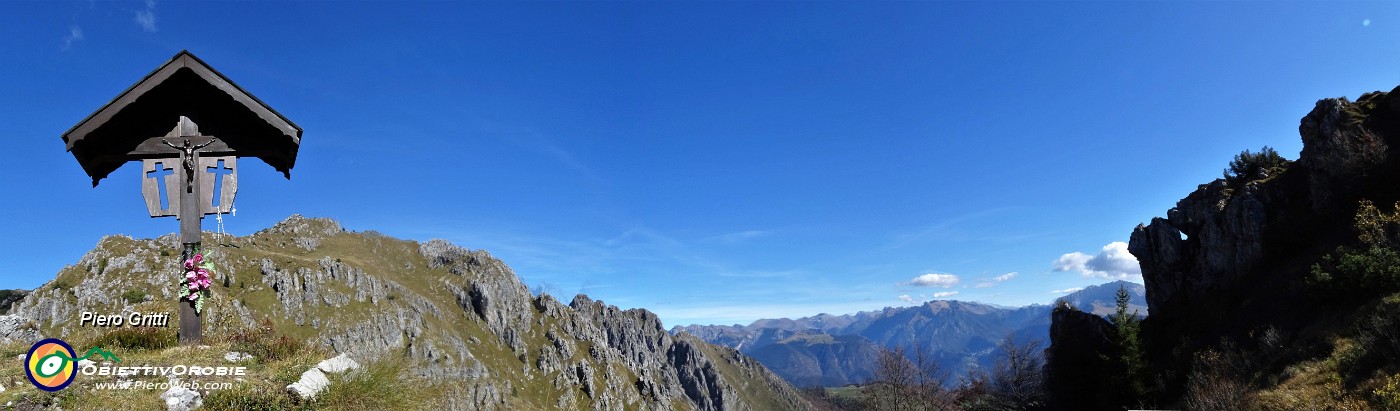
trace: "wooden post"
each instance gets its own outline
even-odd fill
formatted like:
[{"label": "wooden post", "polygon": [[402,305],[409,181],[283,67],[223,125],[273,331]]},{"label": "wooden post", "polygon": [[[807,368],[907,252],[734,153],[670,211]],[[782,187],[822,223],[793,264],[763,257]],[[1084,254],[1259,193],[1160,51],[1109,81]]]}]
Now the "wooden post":
[{"label": "wooden post", "polygon": [[[178,265],[183,270],[183,263],[193,257],[200,246],[202,231],[202,215],[200,197],[200,185],[197,178],[198,166],[198,151],[189,149],[190,143],[186,139],[185,144],[186,149],[180,156],[182,166],[179,176],[185,182],[184,189],[180,191],[180,209],[177,217],[180,221],[181,241],[183,245],[182,259]],[[202,319],[200,313],[196,311],[194,303],[182,295],[178,301],[180,312],[178,337],[181,345],[190,345],[199,344],[202,340]]]},{"label": "wooden post", "polygon": [[[183,293],[179,298],[177,303],[179,307],[179,328],[178,335],[180,345],[194,345],[202,342],[202,319],[201,314],[196,311],[194,306],[194,302],[184,298]],[[181,269],[183,269],[183,261],[192,258],[199,243],[184,243],[184,250],[182,254]]]}]

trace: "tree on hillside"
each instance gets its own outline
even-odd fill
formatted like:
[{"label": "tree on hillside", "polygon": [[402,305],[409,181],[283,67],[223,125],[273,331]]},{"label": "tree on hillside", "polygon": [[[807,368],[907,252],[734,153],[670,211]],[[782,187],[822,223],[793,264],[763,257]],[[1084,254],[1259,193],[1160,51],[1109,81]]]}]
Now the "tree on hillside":
[{"label": "tree on hillside", "polygon": [[993,369],[992,380],[994,390],[1000,395],[1010,399],[1024,409],[1033,409],[1041,406],[1044,402],[1043,381],[1043,371],[1044,359],[1038,349],[1040,342],[1032,340],[1019,345],[1013,336],[1008,335],[1001,345],[1002,355],[997,361]]},{"label": "tree on hillside", "polygon": [[948,407],[949,395],[942,385],[945,378],[937,363],[923,346],[918,346],[915,350],[912,361],[902,346],[893,349],[881,348],[878,353],[875,375],[876,381],[868,387],[870,403],[867,409],[896,411],[905,410],[941,410]]},{"label": "tree on hillside", "polygon": [[944,385],[948,375],[943,371],[927,346],[922,344],[916,346],[913,361],[916,371],[916,389],[926,405],[925,409],[944,409],[949,401],[949,394]]},{"label": "tree on hillside", "polygon": [[880,348],[877,355],[877,366],[875,374],[876,379],[873,388],[871,409],[895,411],[914,408],[909,400],[913,385],[916,379],[914,366],[905,356],[903,346],[892,349],[886,348]]},{"label": "tree on hillside", "polygon": [[1328,297],[1349,299],[1381,296],[1400,291],[1400,202],[1396,202],[1391,212],[1383,211],[1370,200],[1362,199],[1358,204],[1353,227],[1357,236],[1353,243],[1340,246],[1311,266],[1310,285],[1318,288]]},{"label": "tree on hillside", "polygon": [[1019,344],[1013,335],[1008,335],[998,347],[999,356],[990,371],[976,371],[971,373],[958,391],[958,404],[962,409],[970,411],[1008,411],[1041,409],[1046,406],[1044,386],[1044,359],[1039,350],[1040,342],[1032,340]]},{"label": "tree on hillside", "polygon": [[1145,400],[1147,389],[1146,367],[1143,361],[1144,356],[1139,335],[1141,321],[1136,310],[1128,312],[1130,294],[1121,284],[1115,296],[1116,312],[1110,316],[1110,322],[1117,328],[1113,340],[1113,354],[1116,358],[1110,358],[1110,363],[1114,364],[1117,372],[1121,376],[1117,380],[1121,385],[1122,394],[1134,402],[1141,402]]},{"label": "tree on hillside", "polygon": [[1246,150],[1235,156],[1224,171],[1224,178],[1229,185],[1237,187],[1242,185],[1246,182],[1265,178],[1282,172],[1291,163],[1270,147],[1265,146],[1257,153]]}]

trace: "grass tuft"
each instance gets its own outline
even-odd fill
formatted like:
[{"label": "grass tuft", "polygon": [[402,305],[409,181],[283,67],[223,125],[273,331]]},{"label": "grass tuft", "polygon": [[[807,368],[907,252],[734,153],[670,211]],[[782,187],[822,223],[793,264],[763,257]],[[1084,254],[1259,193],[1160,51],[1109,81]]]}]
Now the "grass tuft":
[{"label": "grass tuft", "polygon": [[265,319],[256,327],[235,332],[227,339],[234,350],[244,352],[252,355],[260,361],[265,362],[277,361],[290,358],[299,352],[303,351],[302,343],[284,335],[277,335],[273,328],[273,324],[270,319]]},{"label": "grass tuft", "polygon": [[387,359],[366,364],[341,376],[332,376],[332,385],[316,399],[317,405],[326,409],[341,410],[377,410],[408,409],[425,401],[421,394],[425,391],[418,381],[400,377],[405,373],[406,367],[402,359]]},{"label": "grass tuft", "polygon": [[134,304],[138,303],[143,302],[147,294],[145,290],[141,290],[133,289],[134,290],[129,290],[122,294],[122,298],[129,303]]},{"label": "grass tuft", "polygon": [[95,347],[149,350],[157,350],[175,346],[177,342],[176,332],[170,328],[142,327],[123,327],[101,335],[92,340],[88,345]]},{"label": "grass tuft", "polygon": [[236,384],[233,389],[212,391],[204,399],[203,408],[212,411],[234,410],[247,411],[273,411],[282,410],[305,409],[304,404],[299,405],[295,402],[288,392],[272,386],[247,383]]}]

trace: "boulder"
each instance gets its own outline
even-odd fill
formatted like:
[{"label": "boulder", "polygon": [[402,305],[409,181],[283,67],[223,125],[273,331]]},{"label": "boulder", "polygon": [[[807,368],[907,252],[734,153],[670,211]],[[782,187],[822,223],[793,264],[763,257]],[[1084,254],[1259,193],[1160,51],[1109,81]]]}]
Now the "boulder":
[{"label": "boulder", "polygon": [[296,382],[291,384],[286,387],[287,391],[302,399],[314,399],[316,395],[328,387],[331,383],[325,374],[319,368],[312,368],[302,374],[300,379]]},{"label": "boulder", "polygon": [[317,364],[316,368],[326,373],[339,373],[359,368],[359,364],[352,359],[347,354],[343,353],[330,359],[325,360]]},{"label": "boulder", "polygon": [[233,363],[246,360],[252,359],[254,357],[252,355],[245,353],[235,351],[226,353],[224,357],[226,361]]},{"label": "boulder", "polygon": [[171,379],[172,387],[160,395],[164,401],[168,411],[185,411],[197,408],[202,405],[202,397],[200,393],[182,386],[178,385],[178,380]]}]

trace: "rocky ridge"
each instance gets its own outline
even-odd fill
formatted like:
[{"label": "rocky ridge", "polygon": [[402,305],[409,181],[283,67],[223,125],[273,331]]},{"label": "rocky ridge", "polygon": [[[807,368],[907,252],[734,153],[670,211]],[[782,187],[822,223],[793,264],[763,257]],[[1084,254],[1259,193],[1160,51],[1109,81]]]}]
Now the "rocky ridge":
[{"label": "rocky ridge", "polygon": [[[213,336],[253,326],[266,318],[280,332],[358,359],[404,356],[419,376],[451,384],[446,406],[455,409],[625,409],[770,410],[811,408],[793,388],[754,361],[735,350],[714,346],[692,337],[669,335],[655,315],[645,310],[623,310],[580,295],[566,306],[548,295],[533,296],[508,267],[484,251],[465,249],[441,240],[418,243],[390,238],[374,232],[351,233],[332,220],[293,216],[275,226],[203,251],[216,264],[212,299],[205,307],[205,335]],[[179,274],[174,235],[152,239],[108,236],[76,263],[17,304],[1,337],[32,341],[41,336],[85,336],[101,331],[76,325],[79,312],[119,313],[172,311]]]}]

